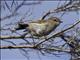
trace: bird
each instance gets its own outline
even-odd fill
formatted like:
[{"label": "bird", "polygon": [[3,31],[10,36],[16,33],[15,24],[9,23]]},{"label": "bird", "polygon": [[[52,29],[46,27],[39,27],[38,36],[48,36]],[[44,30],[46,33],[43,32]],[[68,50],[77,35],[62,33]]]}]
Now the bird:
[{"label": "bird", "polygon": [[49,35],[49,34],[57,28],[60,24],[61,23],[63,22],[58,18],[56,17],[51,17],[49,18],[44,20],[40,20],[34,21],[27,23],[19,23],[16,29],[15,27],[15,30],[21,30],[26,29],[24,30],[25,32],[28,31],[34,36],[36,36],[40,37]]}]

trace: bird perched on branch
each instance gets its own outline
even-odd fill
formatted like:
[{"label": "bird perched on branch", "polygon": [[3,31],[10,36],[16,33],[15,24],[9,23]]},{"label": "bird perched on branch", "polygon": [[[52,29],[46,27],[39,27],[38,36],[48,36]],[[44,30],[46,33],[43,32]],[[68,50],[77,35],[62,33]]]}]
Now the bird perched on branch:
[{"label": "bird perched on branch", "polygon": [[39,20],[27,23],[28,24],[24,23],[19,23],[17,28],[15,28],[15,30],[19,30],[26,29],[25,32],[26,30],[29,31],[33,36],[37,36],[40,37],[48,35],[53,31],[57,28],[56,27],[60,25],[60,23],[62,23],[62,21],[60,21],[60,19],[56,17],[51,17],[46,20]]}]

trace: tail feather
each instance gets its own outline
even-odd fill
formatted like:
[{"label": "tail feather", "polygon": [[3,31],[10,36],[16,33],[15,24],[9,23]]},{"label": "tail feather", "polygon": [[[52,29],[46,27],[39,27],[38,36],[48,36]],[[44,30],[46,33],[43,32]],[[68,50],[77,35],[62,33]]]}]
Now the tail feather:
[{"label": "tail feather", "polygon": [[24,23],[20,23],[14,28],[15,32],[17,30],[22,30],[27,28],[28,26],[28,24]]}]

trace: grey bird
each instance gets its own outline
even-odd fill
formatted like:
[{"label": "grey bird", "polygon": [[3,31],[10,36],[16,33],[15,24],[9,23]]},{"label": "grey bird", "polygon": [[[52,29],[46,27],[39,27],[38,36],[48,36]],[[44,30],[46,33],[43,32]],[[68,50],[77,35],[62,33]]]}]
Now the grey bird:
[{"label": "grey bird", "polygon": [[45,20],[39,20],[30,22],[26,24],[27,23],[19,23],[17,28],[14,29],[16,30],[20,30],[25,29],[26,32],[26,30],[29,31],[33,36],[37,36],[40,37],[48,35],[57,28],[60,24],[61,23],[63,22],[58,18],[56,17],[51,17]]}]

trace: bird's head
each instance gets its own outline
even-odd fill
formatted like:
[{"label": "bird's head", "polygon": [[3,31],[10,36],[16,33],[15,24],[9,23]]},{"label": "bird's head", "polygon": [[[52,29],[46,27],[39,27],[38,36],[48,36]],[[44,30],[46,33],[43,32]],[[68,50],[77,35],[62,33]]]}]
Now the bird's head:
[{"label": "bird's head", "polygon": [[58,18],[56,17],[51,17],[47,19],[53,24],[59,25],[59,24],[63,22]]}]

